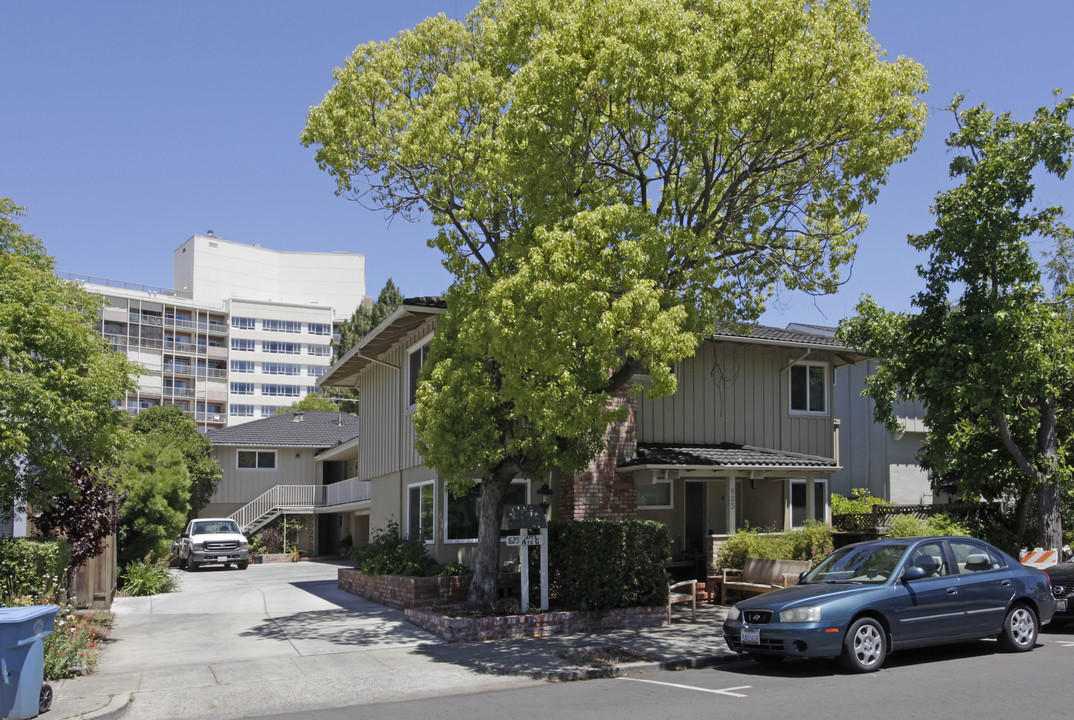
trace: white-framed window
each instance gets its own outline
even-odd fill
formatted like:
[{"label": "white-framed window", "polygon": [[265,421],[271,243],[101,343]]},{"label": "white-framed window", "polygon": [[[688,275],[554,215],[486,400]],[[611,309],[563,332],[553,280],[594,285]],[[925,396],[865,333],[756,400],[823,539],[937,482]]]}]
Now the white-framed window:
[{"label": "white-framed window", "polygon": [[308,323],[307,328],[308,333],[310,334],[327,336],[332,334],[332,328],[330,324],[314,323]]},{"label": "white-framed window", "polygon": [[291,333],[301,333],[301,323],[297,321],[290,321],[266,319],[262,321],[262,329],[265,331]]},{"label": "white-framed window", "polygon": [[324,357],[331,355],[332,349],[330,345],[322,345],[310,344],[307,351],[309,355]]},{"label": "white-framed window", "polygon": [[407,530],[408,538],[422,538],[428,543],[434,542],[435,538],[434,528],[435,506],[435,479],[408,485]]},{"label": "white-framed window", "polygon": [[240,351],[255,351],[255,342],[253,339],[233,338],[231,340],[231,350]]},{"label": "white-framed window", "polygon": [[794,413],[817,414],[827,414],[828,410],[827,396],[828,378],[828,365],[821,363],[797,363],[792,365],[789,372],[790,380],[790,411]]},{"label": "white-framed window", "polygon": [[294,343],[275,341],[262,341],[262,348],[264,352],[282,354],[300,354],[302,347],[300,343]]},{"label": "white-framed window", "polygon": [[330,369],[326,366],[306,366],[306,375],[312,377],[321,377]]},{"label": "white-framed window", "polygon": [[284,409],[289,410],[290,406],[284,406],[266,405],[260,407],[260,417],[265,418],[274,416],[278,410]]},{"label": "white-framed window", "polygon": [[253,361],[239,360],[230,360],[230,368],[231,372],[242,373],[251,373],[255,372],[255,364]]},{"label": "white-framed window", "polygon": [[301,386],[274,384],[263,384],[261,387],[261,394],[264,396],[287,397],[301,397]]},{"label": "white-framed window", "polygon": [[407,407],[413,407],[416,403],[416,395],[420,371],[427,359],[431,340],[431,336],[424,339],[419,343],[410,349],[408,357],[408,402]]},{"label": "white-framed window", "polygon": [[276,470],[276,450],[237,450],[237,469],[242,470]]},{"label": "white-framed window", "polygon": [[272,375],[299,375],[301,370],[301,366],[296,364],[280,363],[272,363],[266,362],[262,364],[262,373]]},{"label": "white-framed window", "polygon": [[254,413],[254,406],[249,404],[230,404],[230,415],[237,417],[253,417]]},{"label": "white-framed window", "polygon": [[230,389],[231,394],[242,395],[254,395],[254,383],[231,382]]},{"label": "white-framed window", "polygon": [[673,483],[669,480],[654,480],[650,479],[644,480],[639,479],[637,483],[638,505],[638,510],[654,510],[671,509],[673,505]]},{"label": "white-framed window", "polygon": [[233,316],[231,319],[231,325],[233,328],[247,330],[254,330],[256,327],[256,322],[254,318]]},{"label": "white-framed window", "polygon": [[824,479],[814,479],[813,493],[814,514],[811,518],[808,514],[807,497],[808,487],[806,479],[791,479],[790,484],[790,497],[791,525],[796,528],[803,527],[808,519],[814,519],[820,522],[828,522],[830,498],[828,491],[828,481]]},{"label": "white-framed window", "polygon": [[[480,509],[480,479],[466,496],[455,498],[445,490],[444,497],[444,543],[473,543],[477,541]],[[504,505],[529,504],[529,480],[524,478],[515,478],[505,493]],[[517,530],[501,531],[501,536],[517,534]]]}]

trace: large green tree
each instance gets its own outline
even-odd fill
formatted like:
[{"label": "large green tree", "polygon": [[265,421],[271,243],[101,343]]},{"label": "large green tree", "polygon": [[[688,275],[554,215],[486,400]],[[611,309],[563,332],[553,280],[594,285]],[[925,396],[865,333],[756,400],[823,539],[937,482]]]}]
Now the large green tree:
[{"label": "large green tree", "polygon": [[381,290],[372,306],[368,308],[363,304],[358,306],[350,319],[341,324],[339,338],[335,344],[336,357],[339,358],[390,315],[393,311],[401,305],[404,298],[401,292],[390,277]]},{"label": "large green tree", "polygon": [[[1063,179],[1069,169],[1074,148],[1074,130],[1068,120],[1074,99],[1061,100],[1054,108],[1040,108],[1032,119],[1019,124],[1008,114],[997,115],[982,106],[961,110],[961,96],[950,107],[958,123],[947,144],[957,153],[949,165],[952,177],[963,179],[960,185],[935,196],[936,229],[909,239],[910,244],[930,257],[918,270],[926,287],[913,298],[914,313],[887,312],[867,297],[858,305],[858,315],[841,323],[840,335],[845,342],[881,359],[879,370],[868,379],[865,393],[875,400],[876,417],[895,430],[899,424],[892,407],[899,397],[924,400],[928,432],[922,452],[924,464],[940,479],[957,480],[965,497],[1016,498],[1019,538],[1022,542],[1032,497],[1038,497],[1039,540],[1045,548],[1063,544],[1058,493],[1070,490],[1071,434],[1074,429],[1074,337],[1066,304],[1047,299],[1041,284],[1041,269],[1032,252],[1031,239],[1069,237],[1070,231],[1061,221],[1063,208],[1035,205],[1035,175],[1046,172]],[[1052,270],[1058,288],[1067,283]]]},{"label": "large green tree", "polygon": [[128,448],[119,487],[124,496],[121,506],[119,561],[121,565],[147,556],[158,558],[165,557],[169,545],[185,526],[190,508],[191,482],[183,454],[175,445],[158,445],[152,438],[146,437],[137,440]]},{"label": "large green tree", "polygon": [[122,354],[113,352],[93,327],[99,318],[101,299],[56,276],[53,261],[38,238],[23,232],[17,221],[24,211],[9,199],[0,198],[0,515],[9,515],[14,503],[28,503],[40,511],[50,506],[53,497],[67,493],[71,486],[66,473],[75,460],[87,466],[116,460],[124,417],[111,405],[132,387],[137,370]]},{"label": "large green tree", "polygon": [[179,450],[189,475],[190,482],[189,513],[191,518],[209,504],[212,495],[222,477],[222,470],[212,454],[212,445],[208,438],[199,431],[194,420],[177,405],[166,405],[147,408],[136,416],[132,425],[133,432],[149,443],[160,448],[170,445]]},{"label": "large green tree", "polygon": [[429,213],[439,232],[433,240],[453,277],[446,327],[435,339],[416,420],[426,461],[451,480],[482,474],[482,516],[472,600],[493,597],[501,498],[513,474],[547,466],[576,469],[609,419],[609,401],[638,371],[650,374],[654,395],[675,389],[668,366],[694,349],[697,335],[718,325],[754,321],[778,286],[818,293],[834,290],[889,167],[909,154],[924,127],[924,71],[909,59],[889,62],[867,30],[867,4],[853,0],[608,0],[486,0],[462,22],[434,17],[386,42],[362,45],[336,74],[336,86],[309,115],[303,143],[318,146],[317,162],[336,177],[339,193],[406,218]]}]

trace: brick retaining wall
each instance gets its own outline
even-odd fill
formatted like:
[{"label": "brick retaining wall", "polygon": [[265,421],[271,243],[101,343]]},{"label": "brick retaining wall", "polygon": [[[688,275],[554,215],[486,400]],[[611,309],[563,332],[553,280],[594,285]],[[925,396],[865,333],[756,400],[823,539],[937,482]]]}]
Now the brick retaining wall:
[{"label": "brick retaining wall", "polygon": [[449,642],[466,642],[548,636],[559,634],[598,632],[632,628],[657,627],[667,624],[667,607],[638,607],[617,609],[602,613],[588,612],[568,612],[564,611],[510,616],[495,616],[472,618],[454,618],[437,611],[421,608],[412,608],[405,611],[407,620]]},{"label": "brick retaining wall", "polygon": [[340,568],[337,575],[339,588],[382,605],[400,609],[430,606],[436,604],[457,604],[466,600],[472,576],[432,577],[422,577],[390,575],[364,576],[359,570],[352,568]]}]

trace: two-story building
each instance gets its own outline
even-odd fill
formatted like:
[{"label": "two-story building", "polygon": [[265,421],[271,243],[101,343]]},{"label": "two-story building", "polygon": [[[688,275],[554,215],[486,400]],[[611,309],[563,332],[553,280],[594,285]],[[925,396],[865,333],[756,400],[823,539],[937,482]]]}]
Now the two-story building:
[{"label": "two-story building", "polygon": [[[744,525],[779,530],[802,526],[808,518],[829,519],[829,479],[838,469],[838,423],[832,418],[834,369],[864,359],[829,335],[756,326],[747,336],[719,331],[704,339],[693,356],[675,368],[680,386],[673,396],[652,399],[643,392],[619,399],[630,406],[625,421],[608,429],[608,448],[578,475],[517,479],[506,503],[536,502],[536,487],[549,479],[553,490],[553,518],[644,518],[666,522],[675,541],[674,551],[686,557],[711,558],[714,546]],[[373,531],[394,519],[405,534],[425,534],[434,558],[471,564],[477,535],[476,497],[452,498],[434,469],[427,467],[413,445],[416,382],[445,303],[440,297],[410,298],[341,358],[320,380],[320,385],[357,388],[361,398],[357,479],[370,482],[369,523]]]}]

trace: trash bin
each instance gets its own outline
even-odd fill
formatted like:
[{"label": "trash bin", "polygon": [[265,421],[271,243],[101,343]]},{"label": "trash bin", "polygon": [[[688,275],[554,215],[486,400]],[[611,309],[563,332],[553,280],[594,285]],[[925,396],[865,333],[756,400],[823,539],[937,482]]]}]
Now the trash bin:
[{"label": "trash bin", "polygon": [[55,619],[60,609],[50,604],[28,607],[0,608],[0,716],[9,720],[22,720],[35,717],[48,707],[43,708],[45,696],[51,703],[51,687],[45,693],[43,684],[44,664],[43,638],[53,632]]}]

